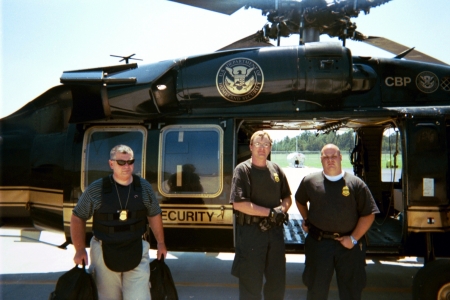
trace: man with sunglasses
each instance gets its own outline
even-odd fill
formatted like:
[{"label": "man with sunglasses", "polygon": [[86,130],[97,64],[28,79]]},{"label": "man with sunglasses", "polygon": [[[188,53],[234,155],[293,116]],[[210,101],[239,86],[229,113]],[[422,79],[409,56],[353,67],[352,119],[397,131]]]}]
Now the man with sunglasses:
[{"label": "man with sunglasses", "polygon": [[262,293],[265,299],[280,300],[284,299],[285,289],[286,266],[283,224],[287,221],[287,212],[292,202],[290,189],[285,175],[281,168],[267,159],[271,151],[272,141],[268,133],[264,131],[257,131],[251,136],[250,143],[251,158],[239,164],[234,171],[230,196],[230,202],[235,210],[236,222],[236,251],[231,274],[239,278],[239,296],[240,300],[249,299],[262,299]]},{"label": "man with sunglasses", "polygon": [[90,269],[94,276],[98,288],[99,299],[150,299],[149,280],[150,273],[149,266],[149,243],[142,238],[148,223],[157,241],[157,258],[165,257],[168,253],[165,244],[160,206],[148,181],[133,174],[134,164],[134,155],[132,149],[125,145],[118,145],[111,149],[109,164],[113,174],[93,182],[80,197],[71,217],[71,233],[72,241],[76,251],[74,258],[75,264],[89,263],[85,243],[86,221],[93,216],[93,237],[90,242],[90,256],[91,260]]},{"label": "man with sunglasses", "polygon": [[371,193],[366,184],[359,178],[342,170],[341,164],[342,156],[338,147],[333,144],[327,144],[322,148],[321,157],[323,172],[311,173],[303,178],[295,195],[296,204],[304,220],[301,227],[308,234],[305,241],[305,268],[303,274],[303,282],[308,287],[307,299],[327,299],[331,280],[335,270],[338,286],[340,299],[361,299],[362,291],[366,284],[365,261],[365,255],[366,243],[364,237],[374,220],[375,216],[379,211]]}]

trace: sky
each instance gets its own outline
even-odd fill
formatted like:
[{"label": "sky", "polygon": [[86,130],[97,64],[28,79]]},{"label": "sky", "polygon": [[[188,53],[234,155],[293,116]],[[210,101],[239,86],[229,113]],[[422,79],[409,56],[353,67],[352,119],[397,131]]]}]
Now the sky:
[{"label": "sky", "polygon": [[[123,64],[120,59],[109,55],[125,56],[135,53],[135,57],[144,61],[132,61],[140,65],[159,61],[212,52],[261,29],[267,21],[260,10],[243,8],[230,16],[163,0],[94,0],[0,0],[1,14],[1,52],[0,119],[14,112],[52,87],[60,84],[59,79],[64,71]],[[450,64],[450,35],[448,15],[450,8],[450,0],[393,0],[388,3],[372,9],[367,16],[362,12],[358,18],[351,20],[357,24],[357,30],[368,36],[381,36],[415,49]],[[381,57],[393,57],[394,55],[360,42],[347,41],[347,45],[354,55]],[[298,34],[281,40],[281,46],[298,44]],[[338,40],[322,35],[321,41]]]}]

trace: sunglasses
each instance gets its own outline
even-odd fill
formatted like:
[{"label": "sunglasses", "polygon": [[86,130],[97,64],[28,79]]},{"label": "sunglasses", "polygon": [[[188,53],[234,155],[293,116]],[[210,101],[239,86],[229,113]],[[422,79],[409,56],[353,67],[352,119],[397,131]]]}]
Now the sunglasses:
[{"label": "sunglasses", "polygon": [[127,160],[128,161],[124,160],[118,160],[112,159],[112,161],[116,161],[118,165],[123,166],[126,164],[131,165],[133,165],[135,161],[135,159]]}]

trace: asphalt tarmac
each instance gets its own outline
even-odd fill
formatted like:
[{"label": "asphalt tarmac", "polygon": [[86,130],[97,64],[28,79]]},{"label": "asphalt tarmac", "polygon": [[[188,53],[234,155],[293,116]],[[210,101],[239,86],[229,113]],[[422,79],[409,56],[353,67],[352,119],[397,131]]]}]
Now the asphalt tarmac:
[{"label": "asphalt tarmac", "polygon": [[[54,290],[57,279],[67,271],[74,267],[73,259],[74,251],[73,246],[69,245],[66,251],[58,248],[64,241],[64,237],[61,233],[43,232],[39,235],[37,231],[31,228],[22,229],[9,227],[0,227],[0,299],[15,299],[28,300],[48,299],[49,294]],[[230,299],[238,299],[238,280],[230,274],[231,266],[234,253],[209,253],[175,252],[169,252],[166,262],[170,269],[178,291],[179,299],[203,299],[207,300]],[[385,257],[369,258],[367,260],[367,268],[368,282],[363,294],[363,299],[372,300],[386,299],[393,300],[411,299],[411,295],[413,276],[423,264],[422,258],[408,257],[401,259]],[[285,299],[306,299],[306,289],[301,280],[301,276],[304,266],[304,255],[296,254],[287,254],[287,279]],[[329,299],[339,299],[336,282],[333,278],[329,294]],[[153,260],[156,255],[155,250],[150,250],[150,256]]]},{"label": "asphalt tarmac", "polygon": [[[64,234],[45,231],[40,232],[32,228],[9,227],[1,226],[0,231],[0,299],[47,300],[54,288],[59,277],[75,266],[73,262],[74,250],[72,245],[67,246],[66,251],[57,247],[65,242]],[[177,288],[179,299],[200,299],[205,300],[238,299],[238,280],[230,274],[234,253],[171,252],[169,247],[169,253],[166,262],[170,269]],[[414,257],[405,257],[400,259],[395,257],[367,257],[367,269],[368,282],[363,294],[363,300],[402,300],[411,299],[413,277],[419,268],[423,266],[423,259]],[[287,279],[285,299],[306,299],[306,288],[302,282],[301,277],[304,267],[304,254],[287,254]],[[307,168],[284,168],[292,191],[294,195],[303,175],[319,169]],[[330,287],[329,299],[339,299],[336,281],[334,277]],[[294,203],[289,211],[290,215],[299,213]],[[150,256],[152,260],[156,257],[156,252],[150,249]]]}]

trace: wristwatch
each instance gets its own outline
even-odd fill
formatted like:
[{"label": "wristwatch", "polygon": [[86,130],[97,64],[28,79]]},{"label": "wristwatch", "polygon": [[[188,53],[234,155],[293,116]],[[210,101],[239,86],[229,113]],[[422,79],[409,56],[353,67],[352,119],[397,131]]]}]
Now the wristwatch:
[{"label": "wristwatch", "polygon": [[353,244],[353,245],[357,245],[358,241],[351,235],[350,236],[351,240]]}]

